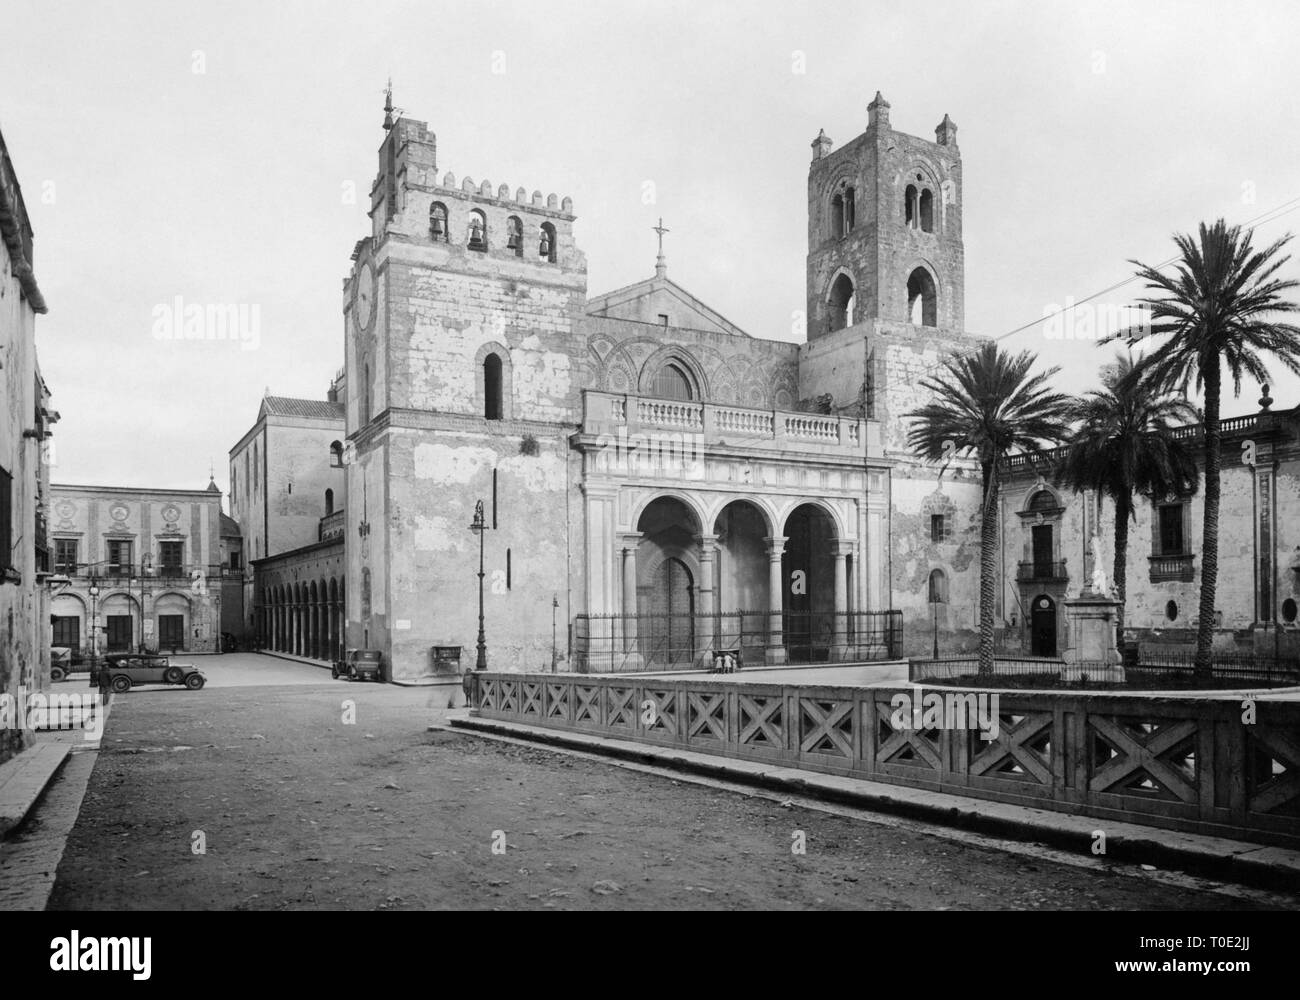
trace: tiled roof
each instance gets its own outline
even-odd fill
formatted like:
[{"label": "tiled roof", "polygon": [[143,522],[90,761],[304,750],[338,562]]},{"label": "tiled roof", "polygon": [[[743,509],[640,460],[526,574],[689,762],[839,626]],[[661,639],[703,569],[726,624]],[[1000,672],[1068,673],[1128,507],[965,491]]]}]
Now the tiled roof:
[{"label": "tiled roof", "polygon": [[345,420],[344,404],[330,401],[271,396],[264,396],[261,413],[266,414],[332,420]]}]

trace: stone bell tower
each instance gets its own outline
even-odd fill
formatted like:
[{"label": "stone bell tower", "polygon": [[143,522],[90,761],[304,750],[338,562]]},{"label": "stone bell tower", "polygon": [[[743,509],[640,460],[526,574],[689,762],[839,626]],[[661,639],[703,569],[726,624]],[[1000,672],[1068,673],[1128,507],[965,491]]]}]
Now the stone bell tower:
[{"label": "stone bell tower", "polygon": [[961,156],[956,143],[957,127],[946,114],[936,129],[933,142],[891,129],[888,102],[878,93],[868,107],[868,125],[864,132],[836,150],[823,130],[813,142],[808,182],[807,333],[809,341],[870,319],[923,326],[961,333],[964,320],[964,254],[962,236]]}]

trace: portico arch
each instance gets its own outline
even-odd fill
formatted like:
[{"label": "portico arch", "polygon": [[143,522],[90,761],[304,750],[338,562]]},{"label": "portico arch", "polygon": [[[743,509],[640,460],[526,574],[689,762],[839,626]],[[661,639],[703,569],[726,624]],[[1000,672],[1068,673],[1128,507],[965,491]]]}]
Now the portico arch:
[{"label": "portico arch", "polygon": [[786,539],[782,560],[781,578],[784,640],[789,658],[793,660],[820,660],[834,658],[835,648],[844,649],[847,607],[847,558],[851,549],[843,543],[836,519],[830,509],[817,501],[805,501],[797,505],[785,518],[782,533]]}]

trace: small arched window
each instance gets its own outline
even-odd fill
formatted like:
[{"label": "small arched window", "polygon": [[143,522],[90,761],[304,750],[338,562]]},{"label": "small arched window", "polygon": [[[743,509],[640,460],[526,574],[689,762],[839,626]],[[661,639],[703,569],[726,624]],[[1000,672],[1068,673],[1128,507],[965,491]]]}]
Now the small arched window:
[{"label": "small arched window", "polygon": [[554,264],[557,258],[556,233],[555,227],[551,223],[547,222],[541,225],[540,230],[538,253],[538,257]]},{"label": "small arched window", "polygon": [[331,457],[330,466],[334,468],[343,468],[343,446],[340,441],[336,440],[330,444],[330,455]]},{"label": "small arched window", "polygon": [[489,353],[483,361],[484,377],[484,417],[489,420],[502,420],[502,362],[500,356],[495,353]]},{"label": "small arched window", "polygon": [[915,185],[909,184],[905,190],[904,220],[906,225],[910,227],[915,227],[918,210],[917,199],[918,201],[918,193]]},{"label": "small arched window", "polygon": [[1179,607],[1176,601],[1171,600],[1166,603],[1165,613],[1166,619],[1172,622],[1177,619],[1179,611]]},{"label": "small arched window", "polygon": [[516,216],[510,216],[507,223],[508,233],[507,247],[517,256],[523,256],[523,227],[522,220]]},{"label": "small arched window", "polygon": [[325,492],[325,512],[326,516],[331,515],[334,511],[334,495],[333,490],[327,488]]},{"label": "small arched window", "polygon": [[836,239],[842,238],[845,234],[844,197],[838,192],[832,197],[831,214],[832,237]]},{"label": "small arched window", "polygon": [[481,210],[475,209],[470,212],[467,248],[478,251],[486,251],[488,247],[488,232],[486,216]]},{"label": "small arched window", "polygon": [[446,206],[439,202],[434,202],[430,209],[430,236],[433,241],[446,243],[449,239],[448,228],[448,214]]},{"label": "small arched window", "polygon": [[946,575],[943,570],[935,568],[929,575],[928,588],[928,602],[933,604],[948,603],[948,583]]},{"label": "small arched window", "polygon": [[933,278],[925,268],[917,267],[908,278],[907,287],[908,320],[911,324],[932,327],[937,326],[937,295]]},{"label": "small arched window", "polygon": [[1282,605],[1282,613],[1283,621],[1287,624],[1294,624],[1297,618],[1297,603],[1295,599],[1291,598],[1287,598]]},{"label": "small arched window", "polygon": [[694,397],[691,381],[681,365],[674,362],[668,362],[660,368],[653,380],[651,388],[652,395],[658,398],[682,401],[691,401]]},{"label": "small arched window", "polygon": [[921,192],[919,203],[920,227],[924,232],[932,233],[934,229],[933,192],[927,188]]},{"label": "small arched window", "polygon": [[829,330],[833,332],[854,325],[855,289],[852,281],[847,274],[840,274],[832,284],[828,301]]}]

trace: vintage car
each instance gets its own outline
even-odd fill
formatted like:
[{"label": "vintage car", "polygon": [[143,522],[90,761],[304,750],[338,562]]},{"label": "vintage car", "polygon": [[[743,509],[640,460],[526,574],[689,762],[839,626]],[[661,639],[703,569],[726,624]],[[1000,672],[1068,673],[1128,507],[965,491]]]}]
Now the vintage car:
[{"label": "vintage car", "polygon": [[52,681],[62,681],[72,670],[72,657],[73,651],[68,647],[51,647],[51,665],[50,676]]},{"label": "vintage car", "polygon": [[382,682],[382,654],[381,650],[365,649],[348,649],[345,659],[334,661],[331,671],[334,680],[344,676],[350,680],[369,679]]},{"label": "vintage car", "polygon": [[100,676],[99,682],[115,692],[125,692],[139,684],[169,684],[182,685],[193,690],[201,689],[206,681],[204,674],[190,663],[178,662],[166,656],[143,653],[130,654],[112,654],[104,658],[99,668]]}]

